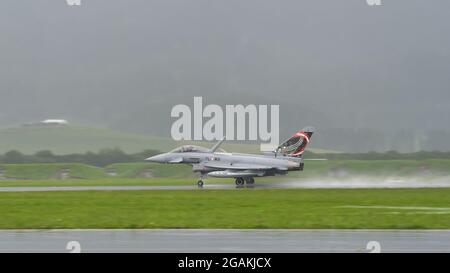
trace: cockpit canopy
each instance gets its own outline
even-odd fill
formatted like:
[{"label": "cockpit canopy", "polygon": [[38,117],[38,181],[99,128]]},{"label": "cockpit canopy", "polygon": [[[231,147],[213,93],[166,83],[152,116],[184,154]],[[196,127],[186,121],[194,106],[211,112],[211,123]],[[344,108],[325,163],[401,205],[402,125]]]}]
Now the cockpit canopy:
[{"label": "cockpit canopy", "polygon": [[[169,152],[170,153],[181,153],[194,152],[205,153],[210,151],[210,149],[204,147],[192,145],[183,145],[183,146],[176,148]],[[224,150],[220,149],[217,150],[224,153]]]},{"label": "cockpit canopy", "polygon": [[203,147],[192,145],[184,145],[182,146],[177,148],[169,152],[172,153],[178,153],[195,152],[207,152],[210,150],[208,149]]}]

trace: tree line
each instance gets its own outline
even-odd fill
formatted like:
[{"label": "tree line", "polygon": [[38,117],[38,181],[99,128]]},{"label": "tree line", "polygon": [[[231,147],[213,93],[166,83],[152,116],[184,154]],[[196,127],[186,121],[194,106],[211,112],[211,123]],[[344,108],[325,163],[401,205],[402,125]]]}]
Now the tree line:
[{"label": "tree line", "polygon": [[32,155],[27,155],[15,150],[10,151],[0,156],[0,163],[7,164],[43,163],[82,163],[100,167],[104,167],[116,163],[143,162],[145,158],[161,153],[159,150],[146,150],[138,153],[128,154],[117,148],[113,149],[103,149],[98,152],[91,152],[62,155],[54,155],[50,150],[39,151]]},{"label": "tree line", "polygon": [[376,152],[358,153],[328,153],[324,154],[320,153],[313,153],[309,151],[305,151],[304,156],[302,156],[306,159],[323,158],[330,160],[412,160],[435,159],[450,159],[450,152],[432,151],[422,151],[410,153],[401,153],[397,151]]},{"label": "tree line", "polygon": [[[128,154],[117,148],[111,149],[103,149],[98,152],[91,152],[61,155],[57,155],[48,150],[40,151],[31,155],[27,155],[15,150],[10,151],[0,156],[0,164],[6,164],[44,163],[82,163],[94,166],[103,167],[116,163],[121,163],[142,162],[149,157],[161,153],[161,151],[151,149],[136,153]],[[450,159],[450,152],[426,151],[411,153],[400,153],[396,151],[360,153],[314,153],[307,150],[304,154],[304,159],[313,159],[346,160],[410,160],[433,159]]]}]

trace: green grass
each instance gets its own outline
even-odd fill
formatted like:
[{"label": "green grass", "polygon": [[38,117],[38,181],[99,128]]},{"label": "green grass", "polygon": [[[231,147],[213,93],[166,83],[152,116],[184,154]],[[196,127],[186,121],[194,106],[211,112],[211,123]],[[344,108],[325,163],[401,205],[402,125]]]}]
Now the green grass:
[{"label": "green grass", "polygon": [[163,177],[180,178],[190,178],[194,177],[191,165],[171,164],[143,163],[121,163],[109,165],[106,169],[114,170],[117,172],[117,176],[121,178],[137,178],[141,177],[144,172],[149,172],[153,177],[157,177],[159,178]]},{"label": "green grass", "polygon": [[[150,175],[150,178],[192,178],[196,177],[192,171],[192,167],[188,165],[184,165],[149,163],[123,163],[113,164],[103,168],[91,166],[85,164],[71,163],[26,164],[0,164],[0,168],[3,172],[3,178],[11,180],[54,180],[58,179],[58,173],[64,170],[68,170],[70,178],[79,179],[97,179],[136,178],[146,178],[145,174]],[[113,177],[106,172],[115,171],[117,176]]]},{"label": "green grass", "polygon": [[[102,179],[89,179],[83,180],[77,179],[55,180],[20,180],[14,181],[6,180],[0,181],[0,187],[52,187],[75,186],[184,186],[195,186],[197,179],[193,178],[132,178],[104,178]],[[234,185],[234,181],[231,179],[226,180],[216,179],[212,179],[207,182],[208,184],[227,183]]]},{"label": "green grass", "polygon": [[224,190],[220,191],[210,190],[176,191],[102,192],[50,192],[0,193],[0,229],[99,228],[275,228],[300,229],[305,228],[317,229],[321,228],[348,229],[450,229],[450,189],[381,189],[345,190]]},{"label": "green grass", "polygon": [[442,159],[428,159],[424,160],[339,160],[317,161],[305,161],[305,168],[303,172],[291,172],[290,177],[308,178],[315,177],[341,177],[343,178],[359,176],[370,176],[376,178],[391,176],[405,177],[426,176],[446,176],[450,175],[450,160]]},{"label": "green grass", "polygon": [[89,179],[106,178],[107,176],[103,169],[83,164],[72,163],[68,164],[4,164],[0,165],[0,167],[4,172],[3,176],[7,178],[14,179],[33,179],[37,180],[44,179],[50,179],[52,178],[57,179],[58,173],[64,170],[70,170],[70,176],[82,179]]},{"label": "green grass", "polygon": [[[4,171],[3,177],[8,180],[0,181],[0,186],[39,186],[118,185],[192,185],[198,176],[192,172],[192,167],[188,165],[144,163],[127,163],[113,164],[103,169],[82,164],[6,164],[0,165],[0,169]],[[408,160],[391,160],[387,161],[375,160],[353,160],[333,161],[306,161],[304,172],[291,172],[286,176],[257,178],[257,183],[284,180],[333,179],[356,179],[360,178],[380,180],[394,178],[404,179],[415,178],[431,180],[450,177],[450,160],[424,160],[420,161]],[[69,169],[71,179],[65,180],[57,180],[56,174],[64,169]],[[208,179],[206,183],[233,183],[233,179]],[[113,170],[118,174],[114,177],[107,174],[105,170]],[[145,173],[151,177],[146,178]]]}]

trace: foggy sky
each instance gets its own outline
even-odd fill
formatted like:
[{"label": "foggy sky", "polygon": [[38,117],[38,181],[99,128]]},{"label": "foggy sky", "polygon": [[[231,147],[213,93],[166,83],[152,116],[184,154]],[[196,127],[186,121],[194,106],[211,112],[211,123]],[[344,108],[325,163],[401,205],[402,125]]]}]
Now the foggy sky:
[{"label": "foggy sky", "polygon": [[290,1],[248,0],[82,0],[82,7],[68,7],[64,0],[3,0],[0,12],[0,127],[47,118],[65,118],[76,122],[164,136],[170,136],[170,107],[177,103],[192,104],[193,95],[203,96],[206,103],[223,104],[253,103],[280,104],[281,123],[284,129],[312,125],[322,129],[339,128],[368,129],[385,133],[406,131],[450,130],[450,2],[446,0],[383,0],[383,7],[369,7],[364,0],[294,0]]}]

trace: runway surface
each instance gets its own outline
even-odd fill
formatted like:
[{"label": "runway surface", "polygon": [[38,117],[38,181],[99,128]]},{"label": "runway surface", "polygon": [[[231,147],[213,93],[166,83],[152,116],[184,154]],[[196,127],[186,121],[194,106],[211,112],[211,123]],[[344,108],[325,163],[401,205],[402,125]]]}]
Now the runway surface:
[{"label": "runway surface", "polygon": [[450,252],[450,231],[372,230],[65,230],[31,231],[0,230],[0,252],[69,252],[79,246],[80,252],[126,252],[165,253],[176,252],[187,253],[191,252],[198,253],[224,252],[239,253],[314,252],[356,252],[363,253],[378,250],[382,252]]},{"label": "runway surface", "polygon": [[[0,192],[38,192],[61,191],[129,191],[152,190],[188,190],[197,189],[197,187],[191,186],[56,186],[54,187],[0,187]],[[220,189],[233,188],[235,187],[223,185],[211,185],[206,188],[215,188]]]},{"label": "runway surface", "polygon": [[[289,189],[302,188],[306,189],[333,188],[339,189],[340,188],[443,188],[450,187],[450,179],[444,179],[431,181],[411,180],[368,180],[355,178],[350,180],[317,180],[295,181],[287,181],[256,184],[253,188],[260,189]],[[152,190],[190,190],[199,189],[193,182],[193,185],[173,186],[63,186],[43,187],[39,186],[33,187],[0,187],[0,192],[20,192],[65,191],[129,191]],[[235,184],[206,184],[203,189],[225,190],[236,189]]]}]

